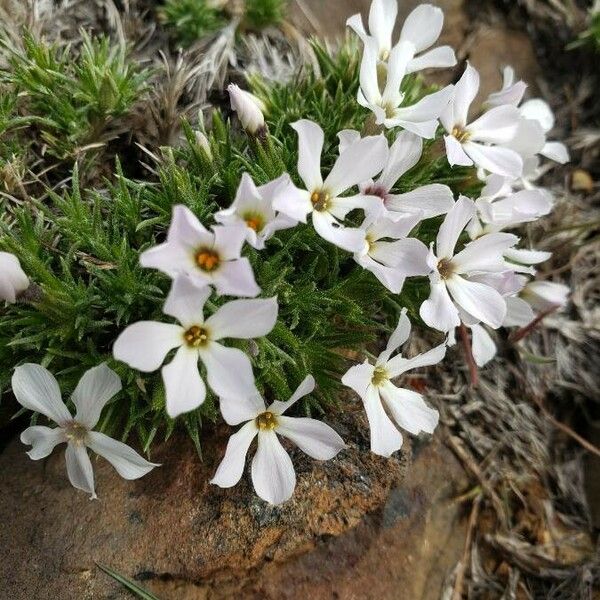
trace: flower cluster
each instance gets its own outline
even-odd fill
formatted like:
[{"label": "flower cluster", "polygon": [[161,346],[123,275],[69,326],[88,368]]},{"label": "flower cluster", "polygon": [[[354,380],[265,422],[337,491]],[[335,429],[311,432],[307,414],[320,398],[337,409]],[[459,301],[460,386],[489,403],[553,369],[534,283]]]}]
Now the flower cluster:
[{"label": "flower cluster", "polygon": [[[320,238],[352,256],[357,268],[367,270],[392,294],[401,294],[407,278],[419,277],[429,282],[429,295],[417,309],[424,324],[444,334],[445,342],[411,359],[395,353],[408,339],[412,328],[405,308],[384,350],[375,361],[351,366],[341,380],[361,397],[368,418],[373,452],[387,457],[402,447],[401,428],[412,434],[433,433],[439,417],[420,394],[393,382],[409,370],[438,364],[455,338],[455,328],[470,329],[474,359],[481,366],[495,355],[495,345],[489,330],[529,324],[540,313],[566,304],[567,288],[551,282],[531,281],[536,266],[550,254],[519,246],[519,237],[508,231],[551,212],[552,194],[536,185],[540,157],[566,163],[569,154],[563,145],[546,139],[554,123],[551,109],[539,98],[522,102],[526,87],[507,67],[502,89],[488,97],[478,114],[469,114],[479,89],[479,74],[469,63],[458,82],[412,102],[402,86],[405,77],[425,69],[455,66],[457,59],[449,46],[435,46],[443,26],[443,11],[426,3],[417,7],[407,18],[395,45],[391,40],[397,14],[397,0],[373,0],[367,30],[358,14],[347,21],[363,42],[357,103],[373,114],[365,113],[363,131],[340,130],[337,157],[330,169],[322,160],[326,134],[318,123],[304,118],[290,124],[297,134],[297,172],[285,173],[259,187],[248,173],[243,173],[232,205],[216,212],[209,229],[185,205],[175,205],[165,241],[141,253],[139,264],[167,275],[173,283],[163,306],[164,320],[135,322],[124,329],[113,344],[114,358],[143,373],[161,370],[168,415],[173,418],[198,408],[207,398],[207,386],[218,400],[222,417],[230,426],[244,425],[230,437],[225,455],[210,483],[229,488],[240,480],[251,443],[259,440],[251,465],[251,479],[258,496],[275,505],[288,499],[295,489],[294,467],[277,435],[285,437],[314,459],[330,460],[346,446],[334,429],[318,420],[285,415],[299,399],[313,392],[315,381],[310,372],[287,401],[271,399],[268,406],[257,386],[248,344],[238,342],[268,336],[278,321],[278,297],[262,298],[245,245],[261,253],[281,230],[311,226]],[[155,467],[125,445],[92,431],[106,402],[121,388],[118,377],[103,364],[85,374],[72,397],[77,413],[74,420],[61,400],[57,383],[43,367],[29,364],[16,368],[12,389],[21,404],[54,420],[59,428],[30,427],[21,439],[32,446],[31,458],[46,457],[57,443],[67,442],[67,471],[74,486],[94,494],[93,478],[86,446],[108,459],[125,478],[137,478]],[[425,143],[441,131],[448,164],[472,167],[482,182],[482,193],[477,199],[454,195],[450,187],[435,182],[401,192],[403,179],[422,159]],[[230,102],[244,130],[260,145],[270,138],[263,101],[231,84]],[[0,252],[0,295],[11,303],[29,283],[16,258]],[[417,235],[424,220],[437,227],[435,239],[428,247]],[[213,157],[209,139],[199,131],[196,139],[207,160]]]}]

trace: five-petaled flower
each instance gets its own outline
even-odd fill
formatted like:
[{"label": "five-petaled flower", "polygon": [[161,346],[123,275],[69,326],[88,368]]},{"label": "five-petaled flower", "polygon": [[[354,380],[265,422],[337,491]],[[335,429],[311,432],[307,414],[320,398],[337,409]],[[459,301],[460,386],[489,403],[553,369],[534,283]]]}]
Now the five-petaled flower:
[{"label": "five-petaled flower", "polygon": [[246,227],[242,224],[213,226],[212,231],[208,231],[188,208],[182,205],[176,205],[173,210],[173,217],[165,242],[143,252],[140,257],[140,264],[145,267],[158,269],[173,279],[182,273],[187,274],[197,286],[213,285],[219,294],[252,297],[258,295],[260,289],[256,283],[251,265],[246,257],[241,257],[241,252],[246,236]]},{"label": "five-petaled flower", "polygon": [[284,191],[274,200],[273,207],[292,218],[305,223],[308,215],[312,213],[312,223],[317,233],[326,240],[350,252],[358,251],[363,247],[364,235],[360,229],[342,226],[341,222],[352,209],[362,209],[368,214],[381,211],[381,202],[379,198],[361,193],[346,197],[341,197],[342,193],[379,173],[386,163],[388,151],[387,141],[381,136],[371,136],[360,139],[351,144],[341,152],[326,180],[322,179],[320,162],[324,141],[324,133],[320,126],[310,120],[300,120],[291,125],[298,132],[299,145],[298,173],[306,188],[300,189],[290,183]]},{"label": "five-petaled flower", "polygon": [[10,253],[4,252],[0,252],[0,299],[11,303],[15,303],[17,295],[28,289],[29,283],[28,278],[24,272],[17,257]]},{"label": "five-petaled flower", "polygon": [[283,414],[302,397],[312,392],[315,386],[314,378],[309,374],[286,402],[276,401],[267,407],[259,394],[243,397],[221,397],[221,410],[224,418],[229,425],[236,425],[247,421],[229,440],[224,457],[211,482],[223,488],[231,487],[237,484],[243,473],[247,453],[254,438],[258,437],[257,449],[252,462],[251,472],[253,485],[258,496],[272,504],[279,504],[289,499],[293,493],[296,483],[295,471],[290,457],[278,440],[278,434],[287,438],[308,455],[318,460],[329,460],[338,454],[345,446],[341,437],[329,426],[315,419],[303,417],[290,417]]},{"label": "five-petaled flower", "polygon": [[90,494],[92,498],[96,498],[92,465],[87,452],[87,447],[109,461],[123,478],[130,480],[140,478],[159,465],[148,461],[127,445],[92,429],[96,426],[102,410],[108,401],[121,390],[121,382],[117,374],[104,364],[94,367],[83,374],[71,397],[77,414],[73,417],[61,398],[59,385],[51,373],[40,365],[28,363],[16,368],[12,377],[12,390],[18,402],[26,408],[44,415],[57,424],[56,428],[37,425],[27,428],[21,435],[21,441],[33,447],[28,453],[30,459],[37,460],[47,457],[58,443],[67,443],[66,456],[67,473],[72,486]]},{"label": "five-petaled flower", "polygon": [[374,453],[387,457],[402,447],[403,439],[398,427],[416,435],[423,431],[432,434],[440,418],[438,412],[427,405],[422,395],[414,391],[397,387],[392,380],[410,370],[439,363],[445,357],[446,345],[442,344],[424,353],[408,359],[399,354],[392,358],[392,354],[405,343],[410,333],[411,325],[404,308],[398,326],[389,339],[386,349],[381,353],[374,364],[367,362],[351,367],[342,378],[342,383],[351,388],[361,397],[367,414],[370,429],[371,449]]},{"label": "five-petaled flower", "polygon": [[180,324],[146,321],[137,322],[129,326],[120,334],[113,347],[114,357],[143,372],[152,372],[159,368],[170,351],[177,348],[174,359],[161,370],[166,393],[166,406],[168,414],[173,417],[196,408],[205,401],[206,388],[198,367],[198,360],[202,361],[206,369],[208,385],[216,394],[230,397],[245,396],[257,393],[250,359],[242,350],[223,346],[219,341],[225,338],[250,339],[263,336],[270,332],[276,322],[278,310],[276,298],[234,300],[223,305],[208,319],[204,319],[203,308],[210,294],[210,288],[199,288],[185,275],[180,275],[175,280],[163,308],[164,313],[177,319]]}]

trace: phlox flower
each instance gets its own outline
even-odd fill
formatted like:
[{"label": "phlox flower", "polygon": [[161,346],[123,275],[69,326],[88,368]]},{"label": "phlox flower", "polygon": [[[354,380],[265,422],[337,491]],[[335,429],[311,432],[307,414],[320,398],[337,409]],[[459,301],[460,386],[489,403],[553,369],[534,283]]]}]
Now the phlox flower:
[{"label": "phlox flower", "polygon": [[[439,38],[443,25],[444,15],[442,10],[429,4],[420,4],[407,17],[402,28],[399,41],[411,45],[412,55],[407,64],[406,74],[429,68],[440,67],[453,67],[456,63],[456,59],[453,49],[448,46],[442,46],[429,50]],[[388,60],[392,47],[392,35],[397,16],[398,9],[397,0],[373,0],[370,9],[368,22],[370,36],[366,31],[360,14],[354,15],[347,20],[347,24],[361,39],[365,45],[374,39],[378,59],[382,61]]]},{"label": "phlox flower", "polygon": [[40,365],[28,363],[16,368],[12,377],[12,390],[19,403],[27,409],[43,414],[59,426],[54,428],[38,425],[27,428],[21,435],[21,442],[32,446],[28,454],[31,459],[38,460],[47,457],[59,443],[67,443],[65,456],[68,476],[73,486],[90,494],[92,498],[96,498],[93,471],[87,448],[109,461],[122,477],[129,480],[140,478],[159,465],[149,462],[128,446],[99,432],[92,431],[97,424],[102,410],[108,401],[121,390],[121,381],[116,373],[103,364],[86,371],[75,388],[71,397],[77,411],[74,418],[62,400],[59,385],[51,373]]},{"label": "phlox flower", "polygon": [[420,306],[420,316],[426,324],[441,331],[449,331],[466,319],[484,323],[493,328],[501,327],[506,313],[506,303],[502,295],[490,285],[476,281],[473,277],[481,274],[501,272],[507,269],[503,255],[506,250],[516,244],[518,240],[516,236],[506,233],[492,233],[484,235],[466,245],[463,250],[455,254],[455,248],[460,236],[475,214],[474,202],[466,197],[460,197],[453,208],[449,211],[438,232],[434,250],[432,245],[428,259],[429,265],[432,270],[430,277],[430,297]]},{"label": "phlox flower", "polygon": [[26,290],[29,286],[29,280],[23,270],[17,257],[11,253],[5,252],[0,252],[0,299],[13,304],[16,300],[16,296]]},{"label": "phlox flower", "polygon": [[407,66],[413,54],[413,44],[406,42],[401,42],[393,48],[390,54],[385,75],[385,85],[380,86],[381,70],[378,66],[377,48],[372,39],[368,39],[365,44],[360,71],[360,87],[357,98],[358,103],[374,113],[377,124],[383,125],[387,128],[401,127],[425,138],[434,138],[438,125],[438,118],[448,105],[453,95],[453,86],[448,86],[423,98],[411,106],[404,106],[405,95],[401,90],[402,81],[407,73]]},{"label": "phlox flower", "polygon": [[372,223],[363,225],[365,236],[364,248],[360,251],[354,254],[355,261],[364,268],[372,272],[387,289],[394,293],[400,293],[404,284],[406,277],[430,274],[430,269],[427,262],[428,249],[419,239],[406,237],[421,219],[419,214],[413,215],[409,214],[395,221],[384,217],[376,220]]},{"label": "phlox flower", "polygon": [[[408,192],[396,194],[392,193],[392,189],[400,179],[404,175],[418,163],[422,155],[423,143],[422,138],[410,131],[401,131],[389,149],[388,159],[381,173],[375,180],[370,179],[360,184],[359,188],[365,195],[373,195],[381,198],[383,205],[381,215],[393,220],[401,219],[408,214],[419,214],[423,220],[444,214],[454,205],[454,198],[451,190],[448,186],[440,184],[430,184],[418,187]],[[360,133],[353,130],[344,130],[338,134],[340,141],[340,152],[360,138]]]},{"label": "phlox flower", "polygon": [[285,174],[265,185],[257,187],[248,173],[243,173],[234,201],[230,207],[217,212],[214,216],[217,222],[227,225],[233,225],[242,224],[246,229],[246,241],[254,248],[260,250],[264,249],[266,241],[272,237],[276,231],[290,228],[296,225],[297,221],[283,214],[277,214],[273,207],[273,202],[279,192],[286,189],[290,183],[289,176]]},{"label": "phlox flower", "polygon": [[291,124],[298,134],[299,145],[298,173],[305,186],[303,190],[291,184],[273,201],[273,208],[293,219],[306,223],[308,214],[312,214],[312,223],[317,233],[326,240],[345,250],[352,252],[361,250],[364,242],[364,234],[360,229],[342,226],[341,222],[351,210],[359,208],[368,213],[381,211],[381,199],[361,193],[352,196],[342,197],[343,192],[379,173],[386,163],[388,150],[387,141],[381,136],[373,136],[362,138],[351,144],[340,154],[328,176],[323,180],[320,167],[321,155],[324,142],[324,133],[320,126],[310,120],[301,120]]},{"label": "phlox flower", "polygon": [[253,485],[256,492],[262,499],[272,504],[279,504],[289,499],[293,494],[296,483],[295,471],[290,457],[279,441],[278,435],[286,437],[308,455],[318,460],[330,460],[346,446],[340,436],[328,425],[312,418],[290,417],[283,414],[299,399],[312,392],[315,386],[314,378],[309,374],[286,402],[275,401],[267,408],[263,399],[258,395],[237,398],[221,397],[221,410],[224,418],[229,425],[236,425],[246,422],[229,440],[224,457],[210,483],[225,488],[231,487],[237,484],[243,473],[247,453],[253,440],[257,437],[257,449],[252,461],[251,472]]},{"label": "phlox flower", "polygon": [[399,354],[392,358],[392,354],[405,343],[410,334],[411,327],[405,308],[401,315],[398,326],[390,338],[386,348],[379,356],[374,365],[368,362],[351,367],[342,378],[342,383],[355,391],[362,399],[369,423],[370,431],[371,450],[375,453],[387,457],[402,447],[403,439],[398,427],[418,436],[421,431],[432,434],[438,424],[439,416],[438,412],[426,404],[422,395],[411,390],[397,387],[392,380],[410,370],[439,363],[445,357],[446,345],[442,344],[424,353],[408,359]]},{"label": "phlox flower", "polygon": [[477,166],[489,172],[514,178],[521,175],[523,168],[523,160],[517,152],[505,146],[515,137],[520,119],[520,112],[514,105],[497,106],[485,112],[473,122],[468,122],[469,109],[479,90],[480,79],[477,71],[468,64],[464,74],[455,86],[453,99],[441,115],[440,120],[448,135],[444,137],[449,165]]},{"label": "phlox flower", "polygon": [[175,280],[163,308],[164,313],[177,319],[180,324],[174,324],[150,321],[141,321],[128,326],[118,337],[112,350],[115,358],[142,372],[152,372],[159,368],[170,351],[177,348],[173,360],[161,369],[166,395],[166,408],[169,415],[174,417],[194,409],[204,402],[206,394],[205,384],[199,372],[198,359],[205,365],[208,385],[217,395],[234,396],[244,396],[256,393],[256,389],[250,359],[242,350],[227,347],[218,342],[226,338],[249,339],[263,336],[270,332],[276,321],[278,310],[276,298],[231,301],[223,305],[205,321],[203,313],[204,305],[210,295],[210,288],[198,288],[186,275],[180,275]]},{"label": "phlox flower", "polygon": [[265,130],[266,127],[264,118],[265,106],[263,102],[257,97],[249,92],[242,90],[235,84],[230,84],[227,89],[230,97],[231,107],[236,112],[244,130],[253,135],[258,135]]},{"label": "phlox flower", "polygon": [[140,256],[140,264],[145,267],[158,269],[173,279],[182,273],[187,274],[198,287],[212,285],[219,294],[252,297],[258,295],[260,289],[256,283],[250,263],[246,257],[241,257],[241,250],[247,235],[247,229],[243,224],[223,225],[213,226],[212,231],[208,231],[188,208],[182,205],[176,205],[173,209],[173,218],[167,234],[166,241],[143,252]]}]

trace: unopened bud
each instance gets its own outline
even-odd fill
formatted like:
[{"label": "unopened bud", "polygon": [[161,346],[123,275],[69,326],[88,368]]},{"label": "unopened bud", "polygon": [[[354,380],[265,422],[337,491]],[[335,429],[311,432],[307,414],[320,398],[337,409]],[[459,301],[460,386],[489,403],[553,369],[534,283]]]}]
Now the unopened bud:
[{"label": "unopened bud", "polygon": [[244,130],[252,135],[259,137],[263,136],[266,130],[266,126],[263,113],[265,109],[264,103],[258,98],[252,94],[240,89],[236,84],[230,84],[227,89],[230,96],[231,107],[236,112]]},{"label": "unopened bud", "polygon": [[196,130],[195,133],[195,137],[197,145],[204,151],[209,160],[212,160],[212,153],[209,141],[206,135],[202,131]]}]

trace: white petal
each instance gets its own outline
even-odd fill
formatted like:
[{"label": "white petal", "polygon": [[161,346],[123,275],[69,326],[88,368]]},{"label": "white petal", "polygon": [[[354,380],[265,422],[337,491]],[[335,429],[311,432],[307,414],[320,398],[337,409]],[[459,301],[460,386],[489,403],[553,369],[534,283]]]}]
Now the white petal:
[{"label": "white petal", "polygon": [[523,158],[530,158],[539,153],[543,148],[546,141],[546,136],[541,126],[537,121],[521,119],[515,132],[512,137],[505,141],[506,146],[515,151]]},{"label": "white petal", "polygon": [[505,85],[502,90],[493,93],[489,95],[486,101],[486,105],[490,107],[505,105],[509,104],[515,106],[519,105],[524,95],[528,85],[524,81],[519,81],[508,86]]},{"label": "white petal", "polygon": [[175,317],[186,329],[194,325],[198,325],[204,322],[203,310],[205,303],[211,295],[212,291],[210,287],[206,286],[199,287],[189,276],[182,274],[177,276],[174,280],[164,305],[163,312],[168,315]]},{"label": "white petal", "polygon": [[373,377],[375,367],[367,362],[365,361],[364,363],[351,367],[343,376],[341,380],[342,384],[354,390],[364,400]]},{"label": "white petal", "polygon": [[258,434],[258,445],[256,453],[253,459],[251,468],[253,485],[258,496],[271,504],[277,505],[289,499],[293,494],[296,483],[295,471],[290,457],[284,449],[273,431],[260,430]]},{"label": "white petal", "polygon": [[213,231],[215,235],[215,239],[213,248],[218,253],[221,260],[226,261],[234,260],[240,257],[242,247],[245,241],[246,235],[246,226],[239,224],[231,225],[219,225],[213,226]]},{"label": "white petal", "polygon": [[129,446],[119,441],[113,439],[99,432],[90,432],[88,438],[87,444],[90,449],[110,462],[121,477],[127,480],[134,480],[142,477],[148,473],[155,467],[160,466],[159,464],[150,462],[145,459]]},{"label": "white petal", "polygon": [[437,216],[447,213],[454,205],[454,199],[452,191],[448,186],[440,184],[430,184],[413,189],[406,193],[388,196],[385,203],[386,208],[391,211],[406,212],[413,212],[421,211],[423,219],[431,218]]},{"label": "white petal", "polygon": [[368,256],[363,256],[359,257],[355,254],[355,260],[364,268],[370,271],[380,282],[388,290],[395,294],[399,294],[402,290],[407,276],[397,267],[388,267],[377,262]]},{"label": "white petal", "polygon": [[319,235],[331,243],[341,248],[350,252],[356,252],[362,249],[365,241],[363,230],[339,225],[329,213],[323,212],[313,211],[313,226]]},{"label": "white petal", "polygon": [[[382,170],[386,163],[388,155],[388,145],[386,139],[381,135],[362,138],[347,148],[338,158],[323,185],[324,189],[333,197],[338,196],[345,191],[375,176]],[[369,160],[364,160],[365,156],[369,156]]]},{"label": "white petal", "polygon": [[337,197],[331,200],[328,212],[338,219],[343,220],[352,210],[359,209],[363,210],[366,215],[374,217],[384,211],[383,203],[380,197],[371,195],[366,195],[361,193],[356,195],[343,197]]},{"label": "white petal", "polygon": [[279,416],[277,418],[278,424],[276,428],[277,433],[289,439],[294,443],[304,452],[313,458],[320,460],[329,460],[338,454],[345,446],[344,442],[334,429],[322,422],[311,418],[306,418]]},{"label": "white petal", "polygon": [[254,421],[247,423],[229,438],[225,454],[214,475],[210,482],[222,488],[228,488],[237,484],[242,476],[245,464],[246,456],[252,440],[256,437],[258,430]]},{"label": "white petal", "polygon": [[206,321],[206,325],[211,333],[211,339],[218,340],[224,338],[231,338],[248,339],[261,337],[267,335],[273,328],[277,320],[278,308],[277,297],[265,299],[243,300],[234,300],[223,305]]},{"label": "white petal", "polygon": [[462,166],[469,166],[473,165],[473,160],[468,156],[463,148],[463,145],[453,136],[447,134],[444,138],[446,153],[448,161],[451,166],[457,165]]},{"label": "white petal", "polygon": [[428,250],[426,246],[419,240],[415,238],[408,238],[394,242],[377,242],[372,244],[370,252],[371,257],[387,266],[396,268],[405,276],[416,276],[429,274],[431,270],[427,264]]},{"label": "white petal", "polygon": [[472,341],[472,352],[474,360],[479,367],[482,367],[495,357],[497,350],[495,343],[483,326],[479,325],[471,325]]},{"label": "white petal", "polygon": [[194,261],[194,249],[189,246],[185,246],[177,242],[166,242],[148,249],[140,254],[140,265],[144,267],[157,269],[172,278],[183,272],[195,272],[197,267]]},{"label": "white petal", "polygon": [[386,348],[379,356],[377,360],[377,364],[380,365],[387,363],[392,353],[406,342],[410,334],[411,328],[411,323],[406,313],[408,309],[404,308],[401,313],[398,324],[396,328],[390,337],[386,346]]},{"label": "white petal", "polygon": [[287,186],[282,186],[273,201],[273,208],[278,211],[297,221],[306,223],[308,214],[314,209],[310,200],[311,192],[299,189],[290,182]]},{"label": "white petal", "polygon": [[204,402],[206,394],[206,388],[198,369],[198,351],[183,344],[177,351],[172,361],[163,367],[161,371],[163,382],[165,387],[166,403],[166,409],[169,416],[173,418],[195,409]]},{"label": "white petal", "polygon": [[398,134],[396,139],[390,148],[389,153],[388,160],[378,180],[378,184],[384,187],[386,191],[390,191],[397,181],[403,175],[418,163],[422,155],[423,142],[421,137],[405,130]]},{"label": "white petal", "polygon": [[392,33],[395,23],[398,9],[396,0],[373,0],[369,14],[369,28],[370,34],[376,38],[381,51],[390,50],[392,41]]},{"label": "white petal", "polygon": [[206,368],[208,384],[217,395],[228,398],[247,397],[257,394],[252,367],[249,357],[239,349],[226,347],[216,342],[212,342],[206,347],[200,349],[200,356]]},{"label": "white petal", "polygon": [[400,38],[403,41],[408,41],[413,43],[416,52],[420,52],[430,47],[436,42],[440,35],[443,25],[444,15],[442,10],[429,4],[421,4],[414,9],[407,17],[402,28]]},{"label": "white petal", "polygon": [[361,138],[360,132],[355,130],[347,129],[340,131],[337,135],[339,142],[338,151],[340,155],[350,146]]},{"label": "white petal", "polygon": [[51,428],[43,426],[31,426],[22,432],[20,439],[23,444],[30,445],[33,447],[27,453],[32,460],[38,460],[47,457],[53,450],[56,445],[67,441],[65,434],[63,429],[59,427],[55,428]]},{"label": "white petal", "polygon": [[347,19],[346,24],[349,27],[356,33],[363,42],[364,45],[368,41],[369,36],[363,24],[361,14],[356,14],[351,17]]},{"label": "white petal", "polygon": [[501,326],[506,314],[506,303],[503,297],[494,289],[489,286],[476,282],[469,281],[456,275],[449,278],[446,282],[447,287],[455,302],[463,309],[471,315],[493,328],[497,328]]},{"label": "white petal", "polygon": [[508,249],[515,245],[519,240],[517,236],[506,233],[493,233],[484,235],[477,239],[467,244],[464,249],[454,256],[452,260],[453,269],[458,273],[467,273],[471,271],[500,271],[504,270],[503,259],[503,253]]},{"label": "white petal", "polygon": [[479,90],[480,82],[479,73],[467,62],[467,66],[462,76],[455,86],[453,106],[453,124],[464,127],[467,123],[469,109]]},{"label": "white petal", "polygon": [[554,115],[549,105],[544,101],[540,99],[532,99],[523,103],[520,108],[521,115],[526,119],[530,119],[539,122],[545,132],[549,132],[554,126]]},{"label": "white petal", "polygon": [[510,248],[504,252],[504,258],[512,262],[527,265],[539,264],[546,261],[552,256],[551,252],[538,251],[534,250]]},{"label": "white petal", "polygon": [[251,265],[247,257],[240,258],[222,263],[218,269],[214,272],[213,279],[215,287],[218,293],[222,295],[228,295],[248,297],[254,297],[260,293],[260,287],[257,285]]},{"label": "white petal", "polygon": [[258,415],[266,410],[264,401],[259,394],[249,396],[237,397],[228,398],[230,397],[221,396],[219,400],[219,407],[223,418],[227,424],[234,426],[246,421],[253,421]]},{"label": "white petal", "polygon": [[381,387],[380,392],[386,407],[391,414],[397,425],[412,434],[417,435],[422,432],[432,434],[437,426],[439,419],[439,415],[438,411],[429,407],[425,402],[422,395],[410,390],[399,388],[388,381]]},{"label": "white petal", "polygon": [[510,149],[497,146],[486,146],[472,142],[466,142],[463,146],[464,150],[476,165],[490,172],[513,178],[517,178],[522,174],[523,164],[522,158],[514,151]]},{"label": "white petal", "polygon": [[90,494],[92,499],[97,498],[94,486],[94,478],[92,466],[85,446],[81,445],[76,445],[68,443],[65,455],[67,468],[67,472],[70,482],[74,487]]},{"label": "white petal", "polygon": [[559,283],[548,281],[532,281],[526,285],[522,293],[522,297],[528,301],[535,310],[542,311],[548,310],[552,308],[565,306],[568,301],[568,297],[571,291],[569,287]]},{"label": "white petal", "polygon": [[113,354],[116,359],[126,363],[131,367],[144,372],[151,372],[156,370],[160,367],[169,351],[184,344],[183,334],[185,330],[178,325],[148,321],[141,321],[128,326],[118,337],[113,347]]},{"label": "white petal", "polygon": [[547,158],[556,162],[560,164],[565,164],[569,162],[570,156],[567,147],[563,143],[557,142],[548,142],[542,147],[541,154]]},{"label": "white petal", "polygon": [[412,73],[431,68],[447,68],[454,67],[457,62],[454,50],[449,46],[440,46],[429,51],[411,60],[407,66],[407,74]]},{"label": "white petal", "polygon": [[435,119],[427,121],[417,121],[407,120],[396,117],[385,120],[385,126],[388,128],[400,127],[417,135],[425,139],[434,139],[438,126],[438,121]]},{"label": "white petal", "polygon": [[535,314],[529,303],[521,298],[515,297],[506,298],[507,308],[507,313],[503,323],[503,327],[522,327],[527,325],[533,321],[535,317]]},{"label": "white petal", "polygon": [[387,369],[391,378],[397,377],[402,374],[410,370],[435,365],[441,362],[445,355],[447,347],[445,344],[441,344],[421,354],[419,354],[412,358],[408,359],[399,355],[390,360],[387,364]]},{"label": "white petal", "polygon": [[464,230],[467,224],[475,214],[475,206],[472,200],[462,195],[448,212],[437,234],[436,251],[436,255],[439,259],[452,257],[457,242],[460,235]]},{"label": "white petal", "polygon": [[315,387],[315,381],[313,375],[307,375],[287,401],[283,402],[279,401],[275,401],[270,405],[268,410],[276,414],[281,415],[300,399],[313,391]]},{"label": "white petal", "polygon": [[46,369],[39,364],[27,363],[15,368],[11,381],[13,394],[21,405],[30,410],[43,414],[58,424],[62,425],[72,420],[72,417],[62,400],[59,386],[53,375]]},{"label": "white petal", "polygon": [[[324,133],[320,126],[312,121],[304,119],[296,122],[291,125],[298,134],[299,153],[298,166],[298,173],[309,192],[320,189],[323,184],[320,167],[321,156],[324,140]],[[289,216],[295,217],[295,215],[290,214]],[[280,208],[277,210],[284,210]]]},{"label": "white petal", "polygon": [[86,371],[79,381],[73,393],[71,398],[75,405],[77,410],[75,420],[89,429],[94,428],[98,421],[102,410],[108,401],[122,389],[121,381],[118,375],[104,363],[99,365]]},{"label": "white petal", "polygon": [[451,299],[444,283],[442,282],[437,283],[431,282],[430,297],[422,303],[420,309],[420,315],[424,322],[429,326],[440,331],[448,331],[460,325],[460,319],[458,315],[458,311]]},{"label": "white petal", "polygon": [[168,241],[177,241],[183,244],[191,246],[212,245],[213,235],[202,225],[198,219],[189,208],[183,205],[177,205],[173,207],[173,215],[167,237]]},{"label": "white petal", "polygon": [[508,105],[492,108],[467,127],[473,141],[477,141],[500,144],[509,142],[515,136],[520,119],[520,114],[518,108]]},{"label": "white petal", "polygon": [[243,172],[240,183],[237,189],[234,201],[230,207],[238,209],[249,208],[253,208],[261,203],[261,196],[251,176],[247,172]]},{"label": "white petal", "polygon": [[408,121],[416,123],[435,121],[446,108],[451,100],[454,92],[453,86],[448,86],[436,92],[427,95],[411,106],[400,108],[395,111],[395,117],[403,121]]},{"label": "white petal", "polygon": [[367,390],[363,401],[369,424],[370,432],[370,441],[371,451],[376,454],[381,456],[388,457],[394,452],[401,448],[403,441],[402,436],[385,411],[381,401],[378,388],[371,385]]},{"label": "white petal", "polygon": [[387,105],[393,107],[397,107],[401,104],[403,97],[401,90],[402,81],[406,72],[407,63],[414,57],[414,46],[409,42],[404,42],[400,41],[392,50],[389,57],[387,65],[387,78],[385,87],[382,97],[382,106]]},{"label": "white petal", "polygon": [[376,241],[384,238],[399,239],[404,239],[422,219],[421,212],[417,210],[412,212],[388,214],[384,217],[377,218],[367,229],[369,240]]},{"label": "white petal", "polygon": [[377,105],[381,100],[381,96],[378,83],[378,50],[376,41],[372,38],[366,38],[364,42],[363,56],[361,62],[359,77],[360,81],[360,88],[357,99],[360,104],[366,107],[372,104]]},{"label": "white petal", "polygon": [[29,286],[29,281],[26,275],[22,269],[19,260],[15,255],[5,252],[0,252],[0,298],[8,302],[15,302],[17,295],[26,290]]}]

